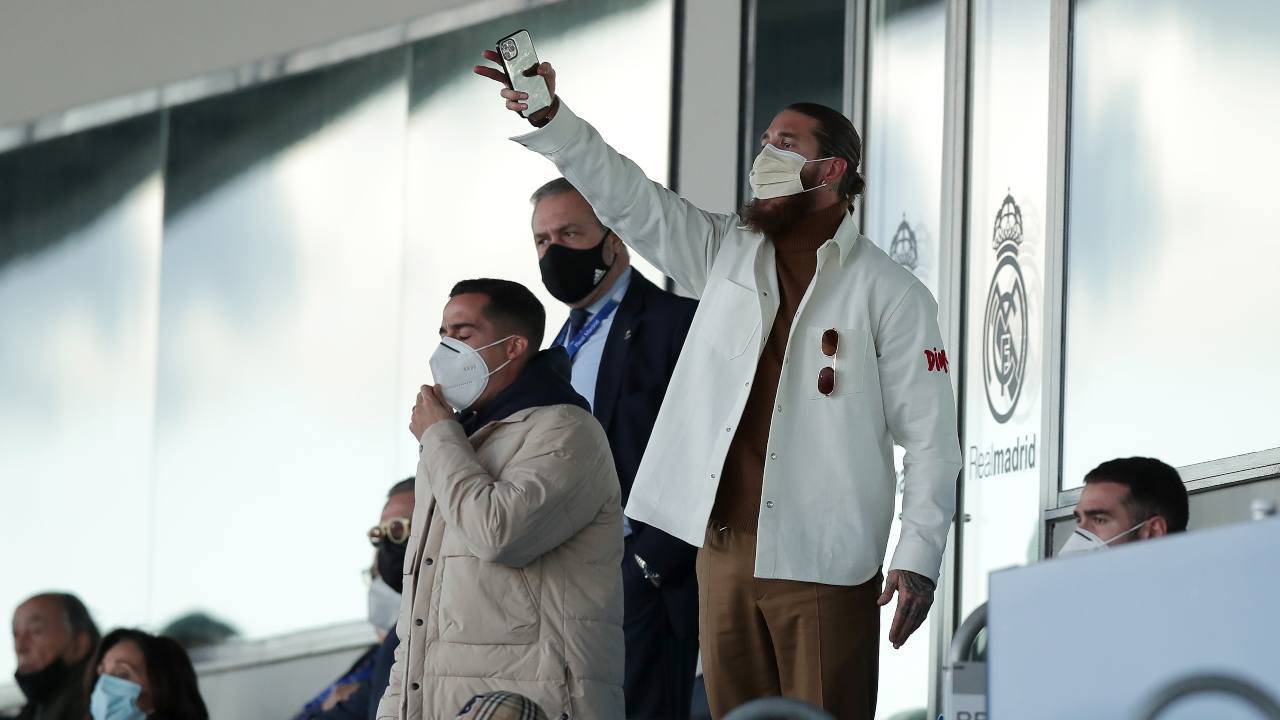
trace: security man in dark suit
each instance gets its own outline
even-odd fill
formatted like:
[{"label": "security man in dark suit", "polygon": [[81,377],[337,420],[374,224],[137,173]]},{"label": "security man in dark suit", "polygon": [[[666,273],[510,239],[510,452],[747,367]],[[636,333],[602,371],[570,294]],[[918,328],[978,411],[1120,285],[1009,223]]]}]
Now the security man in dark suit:
[{"label": "security man in dark suit", "polygon": [[[659,288],[631,267],[627,248],[618,237],[602,225],[587,202],[568,181],[560,177],[534,192],[532,227],[544,283],[551,294],[571,308],[570,317],[554,341],[572,356],[572,386],[588,401],[609,439],[625,504],[698,304]],[[696,548],[653,527],[626,520],[623,566],[626,651],[624,689],[628,719],[679,720],[689,717],[698,650],[697,588],[694,570]]]}]

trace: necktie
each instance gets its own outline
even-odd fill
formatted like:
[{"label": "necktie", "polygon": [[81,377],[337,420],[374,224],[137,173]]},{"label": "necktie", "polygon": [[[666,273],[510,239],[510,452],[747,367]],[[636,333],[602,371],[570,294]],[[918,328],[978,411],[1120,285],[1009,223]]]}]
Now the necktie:
[{"label": "necktie", "polygon": [[581,308],[575,308],[570,311],[568,331],[565,338],[566,343],[574,338],[577,334],[584,326],[590,318],[592,314]]}]

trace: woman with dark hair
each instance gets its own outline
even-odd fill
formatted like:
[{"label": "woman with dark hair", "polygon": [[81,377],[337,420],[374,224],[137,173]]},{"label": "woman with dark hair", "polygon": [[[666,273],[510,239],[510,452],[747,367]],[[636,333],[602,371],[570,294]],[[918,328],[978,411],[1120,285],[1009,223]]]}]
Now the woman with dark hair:
[{"label": "woman with dark hair", "polygon": [[117,629],[103,638],[95,656],[89,678],[91,684],[90,711],[92,720],[208,720],[209,714],[199,692],[195,671],[184,649],[174,640],[133,629]]}]

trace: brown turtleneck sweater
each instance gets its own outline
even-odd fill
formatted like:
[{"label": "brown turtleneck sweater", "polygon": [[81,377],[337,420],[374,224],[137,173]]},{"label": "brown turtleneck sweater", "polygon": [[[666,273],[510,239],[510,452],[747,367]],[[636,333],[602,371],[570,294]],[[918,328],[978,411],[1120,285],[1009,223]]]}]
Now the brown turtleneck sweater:
[{"label": "brown turtleneck sweater", "polygon": [[786,347],[798,307],[816,272],[816,251],[835,234],[845,215],[844,205],[838,204],[805,216],[779,237],[769,239],[774,244],[779,291],[779,307],[758,363],[753,384],[736,432],[728,450],[711,516],[712,521],[736,531],[756,533],[763,485],[765,454]]}]

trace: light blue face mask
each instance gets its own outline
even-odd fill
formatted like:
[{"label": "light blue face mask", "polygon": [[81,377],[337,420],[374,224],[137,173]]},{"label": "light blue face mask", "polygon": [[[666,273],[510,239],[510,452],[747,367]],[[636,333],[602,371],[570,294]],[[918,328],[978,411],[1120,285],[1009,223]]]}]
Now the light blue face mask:
[{"label": "light blue face mask", "polygon": [[136,702],[142,691],[141,685],[111,675],[103,674],[98,679],[90,698],[90,710],[93,720],[145,720],[145,714],[137,708]]}]

